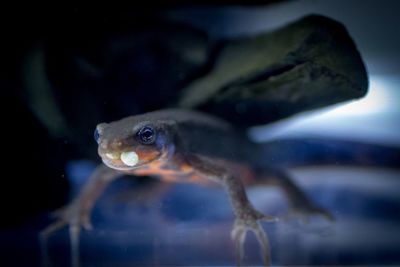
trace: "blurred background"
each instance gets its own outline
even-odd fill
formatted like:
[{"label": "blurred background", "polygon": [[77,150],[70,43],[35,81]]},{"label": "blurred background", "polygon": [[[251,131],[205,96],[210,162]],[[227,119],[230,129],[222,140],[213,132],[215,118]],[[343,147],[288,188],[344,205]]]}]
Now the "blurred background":
[{"label": "blurred background", "polygon": [[[92,9],[74,8],[11,10],[5,21],[3,60],[4,77],[1,82],[4,93],[4,104],[6,159],[1,207],[2,212],[0,249],[5,266],[40,266],[40,256],[37,233],[51,222],[49,212],[63,206],[76,193],[99,161],[92,135],[97,122],[114,120],[125,116],[172,105],[179,92],[193,80],[207,74],[220,41],[251,36],[274,30],[309,14],[323,15],[341,22],[352,37],[366,66],[369,78],[369,90],[365,97],[311,111],[298,112],[287,118],[250,128],[249,135],[254,141],[275,144],[277,162],[286,167],[295,180],[315,202],[331,211],[336,218],[335,224],[320,218],[313,218],[306,224],[297,219],[264,225],[270,238],[273,265],[355,265],[400,264],[400,153],[400,54],[399,5],[398,1],[274,1],[247,3],[223,1],[211,4],[199,1],[190,5],[178,3],[158,6],[148,6],[125,9],[116,7]],[[165,194],[139,199],[129,188],[144,188],[153,181],[148,178],[121,179],[114,183],[100,199],[93,213],[94,230],[82,233],[81,252],[82,266],[205,265],[234,265],[233,245],[229,236],[233,218],[227,198],[222,190],[185,185],[173,185]],[[249,188],[249,196],[256,207],[269,214],[284,215],[288,208],[284,197],[275,188]],[[69,266],[69,243],[67,231],[62,229],[49,240],[49,257],[54,266]],[[245,264],[261,264],[256,240],[251,234],[246,243]],[[289,162],[310,162],[310,165],[298,167]]]}]

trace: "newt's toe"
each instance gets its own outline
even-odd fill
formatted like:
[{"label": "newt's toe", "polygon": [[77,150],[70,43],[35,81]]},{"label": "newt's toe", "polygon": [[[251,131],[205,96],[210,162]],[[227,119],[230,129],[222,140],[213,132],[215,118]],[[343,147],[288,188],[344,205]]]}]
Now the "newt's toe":
[{"label": "newt's toe", "polygon": [[265,266],[270,266],[271,259],[270,254],[270,247],[267,235],[259,222],[262,221],[274,222],[278,220],[276,217],[264,214],[252,208],[250,208],[244,212],[242,217],[236,219],[231,233],[231,237],[235,243],[236,249],[236,257],[237,265],[240,266],[242,261],[244,257],[244,249],[243,247],[248,230],[249,231],[253,232],[256,237],[261,249],[261,253],[263,260]]}]

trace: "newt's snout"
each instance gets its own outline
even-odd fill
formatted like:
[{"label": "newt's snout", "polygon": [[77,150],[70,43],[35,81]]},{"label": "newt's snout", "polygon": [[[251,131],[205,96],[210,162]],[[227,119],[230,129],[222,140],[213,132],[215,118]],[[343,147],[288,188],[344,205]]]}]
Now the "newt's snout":
[{"label": "newt's snout", "polygon": [[98,153],[104,163],[111,168],[119,170],[133,170],[159,160],[163,155],[169,151],[167,148],[167,140],[169,140],[167,133],[160,123],[152,122],[145,123],[136,120],[136,117],[128,117],[128,118],[109,123],[102,123],[97,126],[94,135],[95,139],[98,144]]}]

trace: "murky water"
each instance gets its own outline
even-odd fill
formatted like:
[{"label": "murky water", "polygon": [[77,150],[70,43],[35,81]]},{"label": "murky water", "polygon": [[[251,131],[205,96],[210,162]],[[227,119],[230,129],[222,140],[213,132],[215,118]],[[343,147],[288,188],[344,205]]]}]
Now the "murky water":
[{"label": "murky water", "polygon": [[[133,193],[135,181],[127,179],[115,182],[100,200],[93,213],[94,230],[82,232],[80,249],[82,266],[189,266],[211,266],[234,265],[234,248],[230,235],[233,218],[227,197],[222,189],[214,188],[206,188],[190,185],[173,185],[162,194],[138,199]],[[400,171],[376,169],[321,167],[294,169],[290,173],[315,202],[331,211],[337,221],[331,222],[319,217],[310,217],[308,222],[302,221],[301,217],[287,218],[275,223],[262,223],[270,239],[273,265],[304,265],[391,264],[400,262],[400,196],[397,191],[400,186]],[[256,207],[265,212],[284,218],[287,210],[286,198],[276,188],[255,187],[248,190],[250,199]],[[69,252],[68,233],[64,230],[53,235],[49,241],[48,249],[50,261],[57,266],[69,266]],[[245,245],[246,251],[245,264],[261,265],[258,243],[250,233]]]}]

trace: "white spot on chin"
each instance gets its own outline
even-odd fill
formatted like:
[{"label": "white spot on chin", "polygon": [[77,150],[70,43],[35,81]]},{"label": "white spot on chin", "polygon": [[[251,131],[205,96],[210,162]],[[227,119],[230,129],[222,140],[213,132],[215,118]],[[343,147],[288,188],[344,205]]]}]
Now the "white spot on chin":
[{"label": "white spot on chin", "polygon": [[133,151],[127,151],[129,152],[125,152],[121,153],[121,154],[120,158],[123,163],[128,166],[135,166],[137,164],[139,160],[139,156]]},{"label": "white spot on chin", "polygon": [[119,158],[120,156],[120,154],[116,152],[112,152],[114,153],[106,153],[105,155],[110,159],[114,160]]}]

